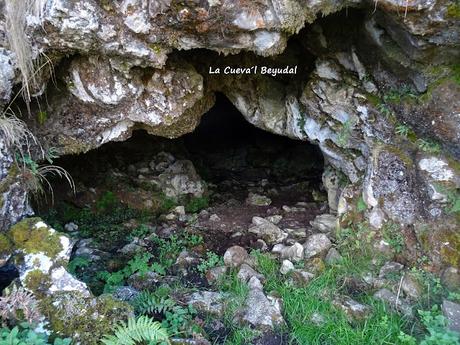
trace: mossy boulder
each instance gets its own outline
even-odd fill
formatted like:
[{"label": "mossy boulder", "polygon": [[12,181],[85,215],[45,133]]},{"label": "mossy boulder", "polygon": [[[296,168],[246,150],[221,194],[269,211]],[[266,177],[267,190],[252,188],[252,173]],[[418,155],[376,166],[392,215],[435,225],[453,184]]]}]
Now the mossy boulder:
[{"label": "mossy boulder", "polygon": [[77,291],[69,292],[61,291],[43,299],[39,303],[41,310],[49,322],[48,327],[60,336],[70,337],[76,342],[87,345],[93,345],[100,344],[100,339],[106,334],[110,333],[112,328],[117,322],[127,319],[133,315],[133,311],[130,305],[124,302],[115,299],[108,295],[102,295],[96,298],[86,296]]}]

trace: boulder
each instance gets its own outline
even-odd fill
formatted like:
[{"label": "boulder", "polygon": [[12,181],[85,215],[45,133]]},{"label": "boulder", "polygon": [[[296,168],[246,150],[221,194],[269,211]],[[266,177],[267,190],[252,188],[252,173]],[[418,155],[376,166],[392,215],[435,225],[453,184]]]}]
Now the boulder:
[{"label": "boulder", "polygon": [[320,232],[327,233],[334,232],[337,226],[337,217],[333,215],[329,214],[324,214],[317,216],[314,220],[310,222],[310,223],[315,231],[316,230]]},{"label": "boulder", "polygon": [[228,296],[219,292],[207,291],[202,291],[191,294],[187,299],[187,304],[192,305],[197,311],[205,314],[209,314],[218,317],[222,317],[225,311],[226,305],[226,301],[228,300]]},{"label": "boulder", "polygon": [[324,234],[315,234],[310,236],[304,244],[305,252],[304,250],[305,258],[310,258],[318,256],[319,257],[324,257],[327,253],[330,248],[331,248],[332,244],[328,237]]},{"label": "boulder", "polygon": [[239,246],[233,246],[229,248],[228,248],[224,254],[224,262],[226,266],[231,267],[238,267],[245,262],[249,255],[245,249]]},{"label": "boulder", "polygon": [[263,291],[260,282],[257,284],[250,284],[251,288],[246,299],[245,304],[243,308],[236,317],[236,321],[243,324],[253,327],[258,330],[267,331],[271,330],[284,324],[284,320],[281,313],[281,301],[279,298],[272,296],[266,296]]},{"label": "boulder", "polygon": [[442,311],[444,316],[447,320],[449,329],[455,332],[460,333],[460,304],[452,302],[453,301],[443,300],[442,307]]},{"label": "boulder", "polygon": [[268,244],[273,244],[282,242],[283,240],[287,238],[287,233],[283,232],[279,227],[265,219],[260,217],[253,217],[252,223],[254,224],[248,231],[255,234],[265,241]]}]

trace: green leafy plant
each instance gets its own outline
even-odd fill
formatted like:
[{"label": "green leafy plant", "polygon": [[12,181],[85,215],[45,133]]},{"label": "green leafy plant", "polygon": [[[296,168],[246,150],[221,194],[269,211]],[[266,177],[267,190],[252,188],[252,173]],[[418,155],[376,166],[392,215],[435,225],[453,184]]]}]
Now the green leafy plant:
[{"label": "green leafy plant", "polygon": [[207,251],[206,254],[206,259],[205,259],[197,266],[197,270],[201,273],[204,273],[210,269],[219,265],[223,265],[223,258],[221,257],[217,254],[211,251]]},{"label": "green leafy plant", "polygon": [[98,212],[99,212],[114,208],[118,203],[118,199],[114,193],[110,191],[106,191],[105,193],[101,195],[101,196],[96,203],[95,206]]},{"label": "green leafy plant", "polygon": [[20,323],[22,324],[11,329],[5,328],[0,328],[0,345],[63,345],[68,345],[71,343],[71,339],[67,338],[63,339],[61,338],[57,338],[51,343],[49,342],[47,334],[37,332],[31,329],[30,325],[26,323]]},{"label": "green leafy plant", "polygon": [[422,322],[428,332],[424,339],[420,343],[420,345],[460,345],[460,334],[452,331],[448,330],[447,325],[447,321],[445,317],[439,313],[439,309],[437,306],[433,306],[432,310],[428,311],[418,311]]},{"label": "green leafy plant", "polygon": [[418,147],[423,151],[429,153],[435,154],[440,153],[441,149],[441,148],[440,144],[435,142],[435,141],[423,139],[418,139],[417,142]]},{"label": "green leafy plant", "polygon": [[350,119],[349,119],[343,123],[337,137],[337,141],[338,145],[343,147],[343,146],[347,145],[350,139],[353,129],[355,122]]},{"label": "green leafy plant", "polygon": [[132,302],[132,304],[136,313],[142,315],[148,315],[152,316],[156,314],[162,314],[166,312],[171,310],[176,305],[175,301],[168,297],[160,296],[154,293],[147,291],[142,291]]},{"label": "green leafy plant", "polygon": [[396,134],[397,134],[404,137],[408,137],[409,134],[411,129],[410,128],[410,127],[404,124],[398,124],[395,129]]},{"label": "green leafy plant", "polygon": [[135,238],[142,238],[148,235],[153,229],[144,224],[141,224],[128,234],[127,239],[128,242],[130,242]]},{"label": "green leafy plant", "polygon": [[77,270],[77,269],[82,268],[89,267],[91,262],[89,258],[82,256],[78,256],[74,258],[68,263],[67,269],[71,274],[75,274]]},{"label": "green leafy plant", "polygon": [[205,196],[203,197],[193,197],[185,206],[185,210],[190,213],[195,213],[201,210],[206,208],[209,204],[209,198]]},{"label": "green leafy plant", "polygon": [[394,223],[390,222],[387,222],[382,228],[382,232],[383,238],[393,249],[396,253],[401,253],[405,247],[405,241],[403,236],[398,225]]},{"label": "green leafy plant", "polygon": [[161,323],[157,322],[146,316],[141,316],[137,318],[130,318],[127,323],[122,322],[113,329],[114,335],[107,335],[100,341],[106,345],[124,345],[147,344],[151,345],[162,344],[160,345],[170,344],[169,336],[167,330],[162,327]]},{"label": "green leafy plant", "polygon": [[365,212],[363,211],[367,210],[367,205],[364,200],[362,196],[358,199],[357,206],[357,211],[360,212]]},{"label": "green leafy plant", "polygon": [[102,271],[98,273],[98,278],[106,282],[105,283],[104,292],[109,292],[113,291],[115,287],[119,286],[129,277],[134,273],[138,273],[142,276],[150,271],[155,272],[162,275],[165,274],[165,268],[161,264],[157,263],[148,264],[153,256],[149,253],[142,253],[144,254],[139,254],[129,261],[125,267],[121,270],[114,272]]}]

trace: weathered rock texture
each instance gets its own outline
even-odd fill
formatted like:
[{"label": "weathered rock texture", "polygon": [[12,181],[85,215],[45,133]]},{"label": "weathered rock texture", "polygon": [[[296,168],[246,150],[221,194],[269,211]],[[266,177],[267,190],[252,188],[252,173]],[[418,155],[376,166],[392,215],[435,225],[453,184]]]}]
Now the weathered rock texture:
[{"label": "weathered rock texture", "polygon": [[[364,204],[364,212],[373,227],[379,229],[391,222],[415,232],[420,245],[425,248],[436,248],[438,265],[459,266],[460,260],[458,255],[459,235],[455,228],[459,182],[460,134],[460,65],[460,12],[458,3],[445,0],[392,1],[246,1],[224,0],[181,2],[173,0],[151,1],[60,1],[45,1],[42,18],[27,16],[27,32],[35,55],[46,54],[56,65],[55,87],[46,72],[38,74],[48,98],[28,121],[33,131],[47,147],[55,147],[61,154],[86,152],[107,142],[127,139],[135,128],[143,128],[153,134],[173,138],[194,130],[201,115],[213,105],[215,92],[223,92],[251,123],[267,131],[315,143],[321,148],[328,166],[326,179],[331,211],[342,216],[355,212],[358,201]],[[5,19],[0,14],[0,105],[11,99],[12,88],[20,80],[16,55],[5,39]],[[272,66],[298,65],[297,76],[243,75],[210,75],[207,69],[226,65],[241,66],[263,65]],[[307,25],[288,45],[287,39]],[[3,186],[6,174],[1,174]],[[15,212],[24,213],[20,206]],[[346,7],[348,13],[338,12]]]}]

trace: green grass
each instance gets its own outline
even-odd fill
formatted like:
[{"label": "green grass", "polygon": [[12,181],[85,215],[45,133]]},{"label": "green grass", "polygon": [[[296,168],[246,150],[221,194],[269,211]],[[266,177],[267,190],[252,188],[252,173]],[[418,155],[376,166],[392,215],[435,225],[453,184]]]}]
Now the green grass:
[{"label": "green grass", "polygon": [[[361,273],[367,265],[365,260],[358,262],[345,258],[343,264],[327,268],[325,272],[311,282],[307,287],[299,288],[289,285],[284,277],[279,274],[279,263],[263,254],[256,254],[259,266],[259,270],[267,279],[265,286],[265,291],[274,291],[282,297],[284,308],[283,314],[287,324],[286,332],[290,334],[292,344],[303,344],[320,345],[327,344],[336,345],[399,344],[398,337],[401,331],[405,329],[406,321],[400,316],[389,311],[387,307],[381,303],[374,300],[371,296],[363,295],[356,299],[371,306],[373,310],[371,317],[363,323],[350,324],[344,314],[332,305],[332,298],[339,293],[338,288],[340,278],[348,275]],[[314,313],[320,313],[324,318],[325,322],[321,326],[317,326],[309,320]]]}]

